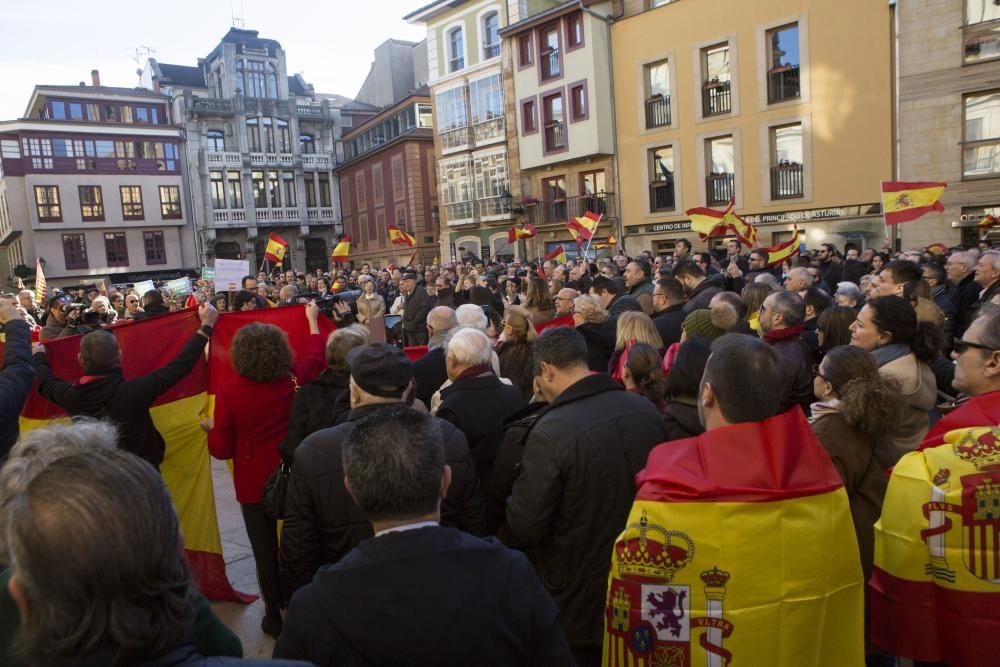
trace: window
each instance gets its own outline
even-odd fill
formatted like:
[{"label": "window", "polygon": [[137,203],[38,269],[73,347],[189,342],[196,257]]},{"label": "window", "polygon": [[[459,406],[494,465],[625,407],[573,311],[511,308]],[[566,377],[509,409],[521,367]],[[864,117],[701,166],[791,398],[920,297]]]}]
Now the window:
[{"label": "window", "polygon": [[454,28],[448,34],[448,45],[449,63],[448,72],[454,72],[464,68],[464,44],[462,30],[461,28]]},{"label": "window", "polygon": [[264,175],[263,171],[255,171],[251,173],[252,188],[255,207],[263,209],[268,207],[267,204]]},{"label": "window", "polygon": [[84,116],[83,105],[79,103],[68,103],[69,111],[69,118],[72,120],[83,120]]},{"label": "window", "polygon": [[767,31],[767,43],[769,54],[768,87],[768,103],[774,103],[798,98],[800,94],[799,28],[796,23]]},{"label": "window", "polygon": [[570,119],[572,123],[589,119],[589,103],[586,82],[581,82],[577,84],[571,84],[569,89],[570,101]]},{"label": "window", "polygon": [[267,199],[269,208],[279,208],[282,206],[280,194],[280,181],[278,172],[269,171],[265,172],[267,185],[266,186]]},{"label": "window", "polygon": [[803,196],[803,148],[802,125],[798,123],[770,128],[771,176],[771,199],[795,198]]},{"label": "window", "polygon": [[392,187],[394,198],[401,198],[404,194],[403,165],[402,157],[394,157],[391,162],[392,178]]},{"label": "window", "polygon": [[215,152],[221,152],[225,150],[224,133],[218,130],[209,130],[206,134],[206,146],[207,150]]},{"label": "window", "polygon": [[16,140],[4,139],[0,141],[0,159],[20,159],[21,155],[19,144]]},{"label": "window", "polygon": [[122,232],[109,232],[104,234],[104,242],[107,262],[107,266],[112,267],[127,267],[129,264],[127,242],[126,234]]},{"label": "window", "polygon": [[309,134],[301,134],[299,138],[300,152],[303,154],[315,154],[315,140],[313,135]]},{"label": "window", "polygon": [[566,220],[568,215],[566,196],[566,183],[564,175],[542,180],[543,204],[547,222],[558,222]]},{"label": "window", "polygon": [[287,122],[280,119],[275,119],[274,124],[274,130],[276,137],[278,152],[287,153],[291,152],[290,136]]},{"label": "window", "polygon": [[260,119],[261,146],[264,151],[269,152],[275,152],[275,137],[272,119],[266,117]]},{"label": "window", "polygon": [[230,206],[235,209],[243,208],[241,172],[228,172],[226,181],[228,186],[229,200]]},{"label": "window", "polygon": [[223,172],[217,171],[210,171],[210,182],[212,202],[213,209],[227,209],[225,194],[225,185],[223,177]]},{"label": "window", "polygon": [[442,150],[447,150],[465,146],[469,144],[469,134],[466,129],[469,123],[466,98],[468,91],[468,87],[457,87],[437,94],[436,99],[437,122],[436,126],[441,139]]},{"label": "window", "polygon": [[543,107],[545,133],[544,140],[544,152],[554,152],[566,150],[565,120],[562,95],[558,93],[543,98]]},{"label": "window", "polygon": [[49,117],[56,120],[62,120],[66,118],[65,102],[60,101],[53,101],[49,103],[50,111]]},{"label": "window", "polygon": [[554,23],[540,30],[540,44],[539,49],[542,80],[552,79],[561,76],[562,64],[562,59],[560,45],[560,32],[558,23]]},{"label": "window", "polygon": [[473,176],[475,183],[475,192],[480,215],[484,217],[505,215],[507,212],[503,205],[503,196],[509,187],[506,152],[498,152],[488,155],[475,157],[473,163]]},{"label": "window", "polygon": [[174,143],[165,143],[163,146],[163,158],[162,167],[158,163],[158,169],[163,172],[164,170],[173,172],[178,170],[179,150],[179,145]]},{"label": "window", "polygon": [[101,186],[79,186],[78,191],[79,195],[82,219],[86,221],[103,221],[105,218]]},{"label": "window", "polygon": [[500,56],[499,18],[497,13],[494,12],[487,15],[483,18],[482,30],[484,49],[483,59],[486,60]]},{"label": "window", "polygon": [[965,63],[973,63],[1000,57],[1000,35],[994,22],[1000,20],[1000,5],[994,0],[965,0],[964,57]]},{"label": "window", "polygon": [[143,238],[145,257],[147,265],[161,265],[167,263],[164,235],[164,231],[144,231]]},{"label": "window", "polygon": [[440,173],[440,191],[445,211],[445,216],[449,224],[455,224],[460,220],[470,220],[474,218],[474,190],[471,172],[471,160],[464,158],[443,160],[439,163]]},{"label": "window", "polygon": [[117,122],[119,117],[119,110],[117,105],[109,104],[104,105],[104,117],[107,122]]},{"label": "window", "polygon": [[283,195],[286,208],[287,207],[297,207],[297,194],[296,183],[294,179],[294,173],[290,172],[282,172]]},{"label": "window", "polygon": [[[306,199],[306,205],[309,209],[317,206],[317,202],[315,188],[315,174],[312,172],[304,172],[303,176]],[[344,187],[347,188],[347,182],[345,178]],[[342,199],[342,203],[348,201],[348,199]]]},{"label": "window", "polygon": [[[272,79],[274,72],[273,64],[268,63],[266,69],[264,62],[255,60],[245,60],[239,59],[236,64],[237,74],[237,94],[241,94],[251,98],[277,97],[276,86],[276,77]],[[267,76],[264,70],[267,69]]]},{"label": "window", "polygon": [[[340,199],[342,214],[346,217],[350,212],[350,188],[346,178],[339,181],[340,193]],[[311,192],[312,183],[307,178],[306,183],[306,188],[307,200],[313,196]]]},{"label": "window", "polygon": [[34,186],[36,208],[38,216],[39,222],[62,222],[62,216],[58,186]]},{"label": "window", "polygon": [[1000,175],[1000,91],[981,93],[966,96],[964,102],[964,129],[963,160],[964,164],[963,175],[968,178],[992,176]]},{"label": "window", "polygon": [[149,113],[147,107],[136,106],[135,109],[135,119],[136,123],[149,123]]},{"label": "window", "polygon": [[672,145],[654,149],[649,152],[650,159],[649,170],[650,183],[649,188],[649,208],[651,212],[674,210],[675,206],[675,189],[674,176],[675,172],[674,153]]},{"label": "window", "polygon": [[577,11],[566,18],[567,50],[571,50],[582,46],[584,42],[583,27],[583,21],[582,12]]},{"label": "window", "polygon": [[519,68],[524,68],[533,64],[533,46],[531,32],[518,36],[518,62]]},{"label": "window", "polygon": [[180,190],[179,186],[159,186],[159,195],[160,199],[161,215],[163,219],[180,219],[182,216],[180,197]]},{"label": "window", "polygon": [[646,90],[645,113],[646,129],[671,125],[670,97],[670,83],[669,64],[667,60],[645,65],[645,82]]},{"label": "window", "polygon": [[707,140],[707,161],[709,168],[706,183],[707,200],[709,204],[721,204],[728,203],[734,194],[735,159],[734,142],[732,135],[728,135]]},{"label": "window", "polygon": [[125,123],[133,123],[133,110],[131,106],[124,106],[119,107],[120,113],[120,122]]},{"label": "window", "polygon": [[536,103],[534,99],[523,100],[521,104],[522,134],[526,135],[534,133],[538,131],[538,127]]},{"label": "window", "polygon": [[260,152],[261,148],[260,136],[258,130],[258,119],[254,118],[246,120],[247,138],[249,151],[254,152]]},{"label": "window", "polygon": [[89,264],[87,254],[86,239],[84,234],[62,234],[62,240],[64,259],[66,269],[89,269]]},{"label": "window", "polygon": [[140,220],[144,218],[142,195],[140,186],[120,186],[120,194],[122,206],[122,212],[124,220]]},{"label": "window", "polygon": [[731,112],[731,86],[730,51],[728,43],[702,49],[702,68],[703,76],[702,109],[703,116],[711,116]]},{"label": "window", "polygon": [[423,128],[429,128],[433,127],[432,108],[431,104],[419,103],[417,105],[418,127]]},{"label": "window", "polygon": [[372,169],[372,174],[373,190],[375,205],[381,205],[384,201],[382,165],[374,165]]},{"label": "window", "polygon": [[31,156],[31,160],[32,168],[40,170],[53,168],[53,152],[52,143],[50,139],[27,138],[22,138],[22,150],[25,156]]},{"label": "window", "polygon": [[331,200],[330,179],[328,173],[318,173],[319,200],[321,207],[327,207],[331,206]]},{"label": "window", "polygon": [[359,210],[366,207],[365,176],[363,172],[355,174],[356,198]]},{"label": "window", "polygon": [[469,88],[474,138],[476,143],[505,138],[504,103],[501,75],[497,74],[470,82]]}]

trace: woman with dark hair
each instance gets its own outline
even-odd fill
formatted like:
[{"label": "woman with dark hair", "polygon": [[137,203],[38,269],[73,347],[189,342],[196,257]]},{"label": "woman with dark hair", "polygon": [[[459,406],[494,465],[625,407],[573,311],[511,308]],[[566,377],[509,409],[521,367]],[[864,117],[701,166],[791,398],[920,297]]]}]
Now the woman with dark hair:
[{"label": "woman with dark hair", "polygon": [[537,325],[552,320],[555,312],[554,303],[550,295],[545,281],[536,277],[532,277],[528,282],[526,298],[523,304],[526,309],[529,313],[533,323]]},{"label": "woman with dark hair", "polygon": [[502,316],[504,314],[505,306],[500,286],[495,276],[491,274],[488,274],[482,278],[486,288],[489,292],[491,297],[491,307],[495,310]]},{"label": "woman with dark hair", "polygon": [[836,347],[851,344],[851,327],[857,316],[853,308],[841,306],[834,306],[824,310],[820,315],[817,322],[817,336],[821,351],[828,351]]},{"label": "woman with dark hair", "polygon": [[505,292],[504,301],[507,306],[514,305],[521,305],[522,298],[520,293],[522,282],[520,277],[515,276],[509,278],[505,284]]},{"label": "woman with dark hair", "polygon": [[225,293],[216,294],[212,299],[211,302],[214,306],[220,313],[228,311],[228,295]]},{"label": "woman with dark hair", "polygon": [[[814,393],[818,401],[811,406],[811,420],[814,433],[827,451],[843,482],[849,500],[865,581],[872,575],[874,555],[874,523],[879,519],[887,485],[885,470],[895,464],[898,457],[891,438],[908,408],[897,380],[881,375],[872,354],[860,348],[847,345],[832,348],[814,371]],[[868,598],[866,589],[865,604],[865,636],[868,636]],[[873,660],[867,664],[883,664]]]},{"label": "woman with dark hair", "polygon": [[205,420],[202,425],[208,432],[208,448],[214,458],[232,461],[236,498],[240,505],[255,561],[259,585],[265,605],[265,614],[261,626],[264,632],[275,637],[280,634],[282,597],[279,584],[277,529],[276,521],[265,513],[262,502],[264,484],[278,466],[280,458],[278,446],[288,429],[291,405],[297,388],[313,381],[326,365],[318,323],[319,309],[314,301],[304,306],[311,336],[302,358],[294,361],[286,332],[273,325],[254,321],[238,330],[232,341],[229,356],[237,378],[221,386],[216,396],[214,418]]},{"label": "woman with dark hair", "polygon": [[500,362],[501,376],[510,380],[514,386],[519,388],[526,401],[530,400],[534,394],[532,364],[532,346],[536,333],[528,313],[522,306],[508,306],[502,324],[502,340],[495,350]]},{"label": "woman with dark hair", "polygon": [[496,308],[494,297],[487,287],[475,285],[469,291],[468,303],[482,307],[486,307],[485,311],[488,319],[487,334],[495,343],[502,330],[502,318],[501,311]]},{"label": "woman with dark hair", "polygon": [[644,343],[636,343],[631,348],[626,359],[623,372],[623,383],[627,391],[644,397],[650,400],[662,414],[666,411],[667,405],[665,399],[665,379],[662,368],[662,358],[658,350],[651,345]]},{"label": "woman with dark hair", "polygon": [[889,258],[887,254],[883,252],[880,252],[873,255],[870,264],[870,269],[869,273],[873,275],[877,275],[881,273],[882,269],[889,263]]},{"label": "woman with dark hair", "polygon": [[666,378],[665,391],[666,402],[665,421],[669,440],[683,439],[699,435],[705,431],[698,414],[698,399],[701,380],[708,359],[711,353],[711,342],[702,336],[693,336],[681,342]]},{"label": "woman with dark hair", "polygon": [[909,302],[899,296],[886,296],[873,299],[866,304],[851,327],[851,344],[872,353],[882,375],[897,380],[901,386],[902,393],[908,404],[908,409],[895,433],[896,459],[917,446],[929,429],[929,414],[935,407],[937,399],[937,386],[934,374],[929,365],[938,357],[944,344],[944,335],[938,327],[928,322],[918,322],[916,312]]}]

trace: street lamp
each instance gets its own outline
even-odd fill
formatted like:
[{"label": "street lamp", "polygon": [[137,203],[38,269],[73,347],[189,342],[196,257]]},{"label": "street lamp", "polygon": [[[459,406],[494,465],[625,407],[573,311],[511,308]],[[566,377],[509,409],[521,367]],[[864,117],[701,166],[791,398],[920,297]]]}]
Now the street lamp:
[{"label": "street lamp", "polygon": [[513,214],[520,215],[524,213],[524,207],[513,207],[513,197],[508,187],[506,188],[501,196],[501,202],[504,209],[505,210]]}]

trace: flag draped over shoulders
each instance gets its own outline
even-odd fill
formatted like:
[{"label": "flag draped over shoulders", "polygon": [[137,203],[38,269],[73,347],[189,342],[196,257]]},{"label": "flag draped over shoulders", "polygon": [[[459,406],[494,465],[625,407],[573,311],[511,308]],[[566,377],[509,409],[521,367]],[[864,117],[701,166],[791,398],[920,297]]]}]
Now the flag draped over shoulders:
[{"label": "flag draped over shoulders", "polygon": [[939,422],[916,451],[905,455],[892,471],[881,516],[875,527],[875,566],[869,584],[873,643],[881,649],[916,660],[976,667],[996,664],[1000,649],[1000,391],[971,399]]},{"label": "flag draped over shoulders", "polygon": [[614,546],[607,601],[603,662],[607,666],[702,665],[860,665],[864,663],[862,570],[848,502],[839,475],[798,408],[762,422],[740,424],[710,431],[698,437],[661,444],[650,453],[646,468],[637,475],[638,492],[626,526]]}]

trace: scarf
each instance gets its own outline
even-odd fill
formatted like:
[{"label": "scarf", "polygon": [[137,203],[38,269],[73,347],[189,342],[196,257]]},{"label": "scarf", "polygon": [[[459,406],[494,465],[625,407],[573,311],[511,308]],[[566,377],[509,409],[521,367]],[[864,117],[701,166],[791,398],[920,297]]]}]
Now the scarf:
[{"label": "scarf", "polygon": [[904,344],[894,343],[882,347],[876,348],[872,353],[879,368],[889,363],[905,356],[911,352],[911,348]]},{"label": "scarf", "polygon": [[772,344],[784,340],[800,336],[804,329],[804,323],[799,323],[799,324],[785,328],[771,331],[763,335],[763,338],[767,343]]},{"label": "scarf", "polygon": [[454,380],[453,383],[469,378],[474,377],[488,373],[493,375],[493,370],[490,364],[476,366],[470,367],[461,372]]}]

